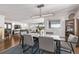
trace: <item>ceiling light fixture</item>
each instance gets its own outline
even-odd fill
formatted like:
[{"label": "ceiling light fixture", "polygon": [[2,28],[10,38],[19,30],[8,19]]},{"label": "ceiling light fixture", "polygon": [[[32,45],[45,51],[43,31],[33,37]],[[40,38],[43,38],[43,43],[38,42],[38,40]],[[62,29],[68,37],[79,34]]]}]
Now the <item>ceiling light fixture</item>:
[{"label": "ceiling light fixture", "polygon": [[40,18],[42,14],[42,12],[41,8],[45,7],[44,6],[44,4],[40,4],[42,5],[39,5],[36,7],[40,9]]},{"label": "ceiling light fixture", "polygon": [[48,16],[52,16],[54,14],[50,13],[52,14],[42,14],[42,9],[44,6],[44,4],[40,4],[42,5],[39,5],[36,7],[40,9],[40,15],[38,16],[34,16],[31,18],[43,18]]}]

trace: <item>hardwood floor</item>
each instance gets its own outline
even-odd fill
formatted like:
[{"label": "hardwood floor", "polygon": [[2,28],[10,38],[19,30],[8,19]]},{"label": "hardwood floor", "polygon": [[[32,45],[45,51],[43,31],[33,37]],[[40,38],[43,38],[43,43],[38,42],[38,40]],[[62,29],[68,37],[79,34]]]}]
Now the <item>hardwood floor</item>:
[{"label": "hardwood floor", "polygon": [[79,47],[75,48],[76,55],[77,54],[79,54]]},{"label": "hardwood floor", "polygon": [[4,44],[1,40],[0,45],[0,51],[4,49]]},{"label": "hardwood floor", "polygon": [[11,47],[13,47],[19,44],[20,40],[20,37],[16,35],[15,36],[7,38],[6,39],[6,40],[0,42],[0,52]]},{"label": "hardwood floor", "polygon": [[[0,52],[12,47],[13,47],[19,44],[20,40],[20,36],[16,35],[15,36],[7,38],[6,39],[6,40],[0,42]],[[77,54],[79,54],[79,47],[75,48],[76,55]]]}]

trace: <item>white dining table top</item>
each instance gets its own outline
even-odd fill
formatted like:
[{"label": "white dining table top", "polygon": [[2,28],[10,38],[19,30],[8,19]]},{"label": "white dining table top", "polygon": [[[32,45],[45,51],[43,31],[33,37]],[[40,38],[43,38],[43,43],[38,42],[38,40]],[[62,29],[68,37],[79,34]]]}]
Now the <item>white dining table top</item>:
[{"label": "white dining table top", "polygon": [[27,35],[32,35],[32,37],[49,37],[54,39],[55,40],[60,40],[65,41],[65,37],[62,37],[58,35],[53,35],[43,34],[43,35],[36,33],[30,33]]}]

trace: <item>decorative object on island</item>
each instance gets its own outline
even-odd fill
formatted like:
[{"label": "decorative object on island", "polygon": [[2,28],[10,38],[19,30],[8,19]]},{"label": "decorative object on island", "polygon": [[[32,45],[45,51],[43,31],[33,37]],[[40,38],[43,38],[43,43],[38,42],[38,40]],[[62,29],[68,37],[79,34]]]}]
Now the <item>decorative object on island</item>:
[{"label": "decorative object on island", "polygon": [[45,28],[38,25],[36,31],[37,33],[41,33],[42,29],[43,31],[44,29]]}]

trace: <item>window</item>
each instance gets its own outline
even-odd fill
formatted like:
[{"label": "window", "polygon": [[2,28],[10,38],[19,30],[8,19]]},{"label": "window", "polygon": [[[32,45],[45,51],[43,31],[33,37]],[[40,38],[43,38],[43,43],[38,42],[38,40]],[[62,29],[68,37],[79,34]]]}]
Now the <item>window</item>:
[{"label": "window", "polygon": [[49,22],[49,28],[58,28],[62,25],[60,25],[60,20],[52,20],[50,21]]},{"label": "window", "polygon": [[12,23],[5,23],[5,29],[12,29]]},{"label": "window", "polygon": [[11,29],[11,24],[9,24],[8,27],[8,29]]},{"label": "window", "polygon": [[5,28],[6,30],[7,26],[5,23]]}]

